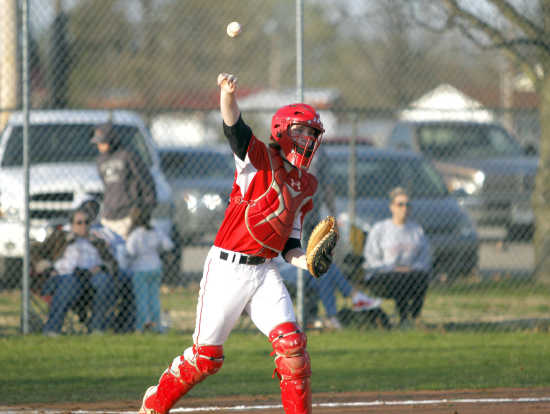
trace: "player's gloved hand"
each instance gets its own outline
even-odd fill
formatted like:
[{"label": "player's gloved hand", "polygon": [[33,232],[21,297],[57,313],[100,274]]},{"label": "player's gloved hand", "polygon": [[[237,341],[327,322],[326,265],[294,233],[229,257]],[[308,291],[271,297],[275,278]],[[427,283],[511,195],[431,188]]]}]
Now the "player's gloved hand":
[{"label": "player's gloved hand", "polygon": [[318,275],[320,276],[327,272],[332,263],[333,259],[332,254],[331,254],[327,252],[321,252],[315,259],[314,257],[314,262],[312,265]]},{"label": "player's gloved hand", "polygon": [[329,216],[317,224],[313,230],[308,241],[306,253],[306,261],[309,272],[315,277],[319,277],[328,271],[333,259],[332,254],[338,240],[339,235],[335,218],[331,216]]}]

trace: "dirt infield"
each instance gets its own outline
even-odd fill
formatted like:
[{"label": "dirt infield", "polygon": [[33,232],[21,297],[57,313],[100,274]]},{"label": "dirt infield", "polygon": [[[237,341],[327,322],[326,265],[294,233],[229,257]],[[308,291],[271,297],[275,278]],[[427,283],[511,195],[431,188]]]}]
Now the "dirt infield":
[{"label": "dirt infield", "polygon": [[[550,413],[550,388],[530,389],[455,390],[451,391],[380,392],[352,393],[319,393],[313,395],[314,413],[324,414],[349,413],[374,413],[397,414],[409,413],[450,414],[497,414]],[[234,413],[281,414],[280,400],[272,396],[268,397],[239,396],[213,399],[183,398],[173,412]],[[0,412],[12,411],[16,410],[22,412],[35,411],[47,413],[52,411],[65,413],[78,411],[83,412],[136,412],[139,407],[139,401],[111,401],[110,402],[84,403],[34,404],[14,406],[0,406]]]}]

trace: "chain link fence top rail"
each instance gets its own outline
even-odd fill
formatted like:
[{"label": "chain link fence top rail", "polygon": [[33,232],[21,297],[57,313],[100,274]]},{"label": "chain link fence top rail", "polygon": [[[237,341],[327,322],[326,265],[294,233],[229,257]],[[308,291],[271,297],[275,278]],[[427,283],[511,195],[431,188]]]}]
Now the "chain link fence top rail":
[{"label": "chain link fence top rail", "polygon": [[[342,233],[333,266],[325,277],[315,281],[306,274],[305,293],[306,322],[308,329],[391,329],[402,325],[455,329],[528,329],[546,323],[549,313],[547,284],[536,276],[543,262],[535,260],[535,217],[531,203],[537,170],[540,131],[537,96],[523,78],[513,77],[498,50],[480,50],[454,32],[434,33],[418,25],[405,2],[372,1],[367,4],[304,0],[304,100],[319,109],[326,132],[313,169],[322,183],[315,210],[304,223],[306,227],[328,214],[336,215]],[[92,197],[102,203],[103,187],[96,168],[97,148],[90,141],[96,125],[110,121],[128,149],[139,156],[155,178],[159,201],[151,220],[175,245],[161,254],[162,278],[158,294],[161,312],[139,329],[190,331],[194,328],[196,299],[204,259],[222,219],[233,180],[234,162],[222,131],[216,79],[220,71],[238,75],[238,100],[244,119],[261,139],[268,141],[271,116],[275,109],[296,99],[295,2],[270,0],[209,2],[199,0],[30,1],[30,48],[31,88],[30,144],[31,328],[32,332],[87,333],[95,329],[122,332],[136,330],[136,283],[124,262],[118,262],[118,278],[93,243],[81,250],[88,254],[68,276],[51,278],[50,271],[73,244],[70,213],[85,199]],[[0,334],[19,333],[24,229],[22,145],[20,1],[2,0],[0,102],[2,135],[0,145]],[[412,230],[401,234],[398,226],[391,227],[394,205],[388,194],[397,187],[403,188]],[[90,227],[119,261],[124,261],[115,241],[102,233],[98,220]],[[280,261],[281,273],[292,296],[296,293],[296,269]],[[229,38],[224,28],[235,19],[244,27],[240,36]],[[380,244],[380,263],[369,263],[366,246]],[[396,232],[395,238],[375,238],[381,222]],[[429,267],[416,270],[423,242],[427,247]],[[55,330],[46,324],[53,305],[60,309]],[[253,324],[244,315],[238,328],[251,329]],[[62,300],[54,305],[55,292],[66,292]],[[401,275],[395,270],[402,266],[413,267]]]}]

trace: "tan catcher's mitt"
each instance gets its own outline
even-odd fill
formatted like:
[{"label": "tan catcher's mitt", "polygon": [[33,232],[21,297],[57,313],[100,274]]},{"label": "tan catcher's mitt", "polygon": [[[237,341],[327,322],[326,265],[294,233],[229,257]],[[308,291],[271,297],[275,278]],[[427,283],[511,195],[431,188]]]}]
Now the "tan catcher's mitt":
[{"label": "tan catcher's mitt", "polygon": [[327,272],[332,262],[332,252],[336,245],[339,235],[336,223],[336,219],[332,216],[328,216],[317,224],[310,235],[307,246],[306,257],[307,266],[310,273],[317,278]]}]

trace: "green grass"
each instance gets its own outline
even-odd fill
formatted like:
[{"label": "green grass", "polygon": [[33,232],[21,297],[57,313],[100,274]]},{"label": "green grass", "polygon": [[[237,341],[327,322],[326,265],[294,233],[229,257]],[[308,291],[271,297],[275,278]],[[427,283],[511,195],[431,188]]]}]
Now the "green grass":
[{"label": "green grass", "polygon": [[[495,324],[523,319],[534,320],[542,320],[550,318],[550,290],[547,286],[532,280],[521,281],[503,278],[496,280],[480,280],[473,277],[452,284],[442,284],[434,283],[429,289],[421,316],[421,322],[428,325],[465,324],[471,326],[482,324]],[[161,303],[163,308],[170,316],[172,328],[177,331],[192,331],[195,323],[195,310],[199,285],[195,283],[184,287],[172,287],[163,285],[161,292]],[[18,334],[20,320],[21,296],[19,291],[0,291],[0,337]],[[384,310],[391,316],[393,323],[398,321],[393,301],[385,300],[382,305]],[[351,306],[350,299],[338,296],[339,306]],[[249,321],[245,320],[241,327],[251,326]],[[42,310],[42,319],[46,311]]]},{"label": "green grass", "polygon": [[[529,388],[550,386],[550,344],[547,333],[530,331],[481,333],[463,332],[426,332],[417,330],[401,332],[343,330],[343,332],[310,332],[308,348],[313,361],[313,392],[346,391],[424,390],[464,388],[525,387]],[[155,382],[174,357],[182,352],[190,344],[191,336],[172,333],[162,336],[149,334],[143,335],[68,336],[49,338],[36,335],[0,339],[0,364],[3,374],[0,378],[0,405],[38,402],[101,401],[126,399],[139,401],[145,388]],[[191,396],[208,398],[215,396],[244,394],[255,395],[278,395],[277,381],[270,378],[274,366],[268,341],[261,334],[233,332],[225,346],[226,361],[222,370],[191,391]]]}]

